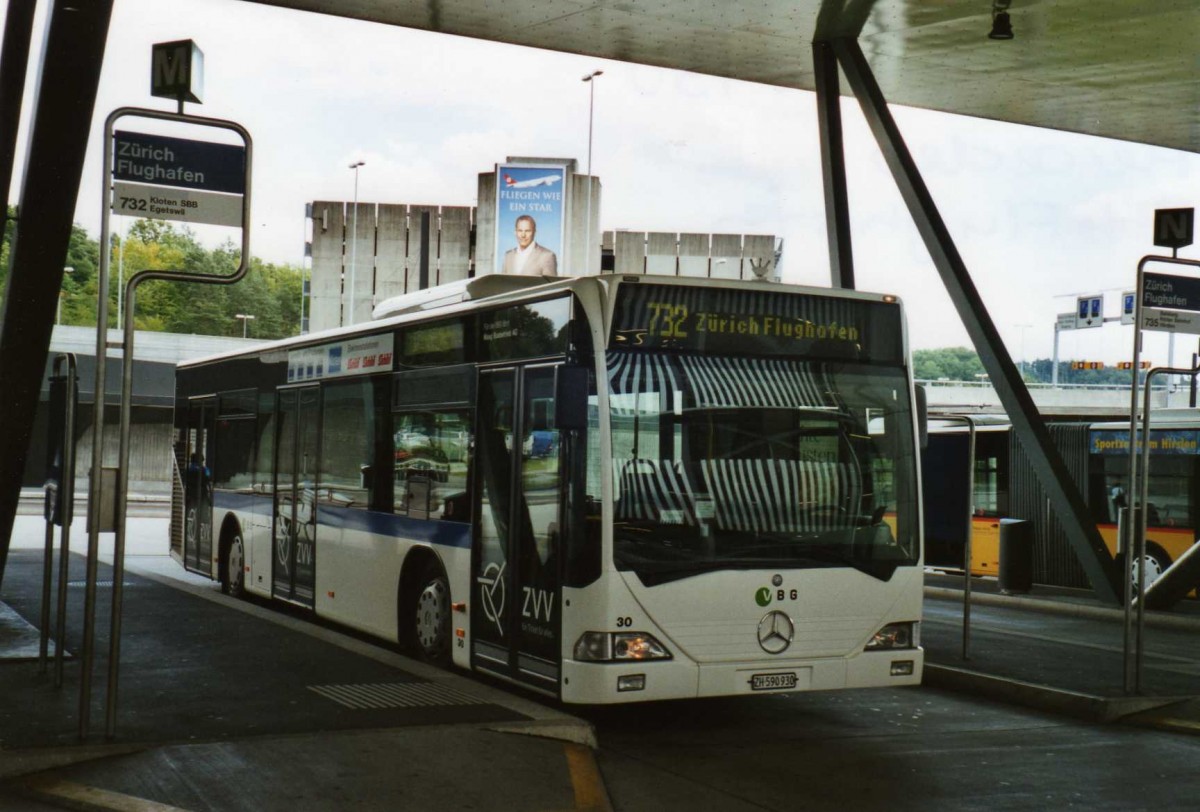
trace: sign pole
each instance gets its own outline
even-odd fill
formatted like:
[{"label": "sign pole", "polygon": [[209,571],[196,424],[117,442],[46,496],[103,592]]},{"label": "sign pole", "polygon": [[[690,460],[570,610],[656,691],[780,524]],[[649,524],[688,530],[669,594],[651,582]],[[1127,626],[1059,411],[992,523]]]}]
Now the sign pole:
[{"label": "sign pole", "polygon": [[[80,702],[80,739],[87,736],[90,702],[95,596],[95,573],[99,531],[109,529],[115,533],[111,625],[105,732],[109,740],[115,736],[122,610],[134,343],[135,293],[141,283],[152,279],[207,284],[231,284],[244,277],[250,265],[249,224],[252,142],[249,133],[236,122],[126,106],[113,111],[106,120],[105,133],[102,226],[102,246],[107,246],[111,211],[125,212],[130,203],[122,195],[121,175],[181,184],[184,188],[127,182],[126,187],[145,186],[146,209],[133,208],[143,216],[242,226],[242,243],[239,267],[232,275],[214,275],[164,270],[142,270],[132,276],[126,285],[123,343],[123,370],[119,452],[113,528],[101,528],[100,521],[105,356],[107,347],[107,288],[110,251],[102,250],[99,283],[96,389],[91,496],[89,503],[89,549],[83,671]],[[115,133],[115,122],[126,116],[169,121],[232,131],[242,138],[243,147],[131,133]],[[193,191],[228,198],[215,210],[192,196],[193,205],[186,205]],[[237,169],[241,177],[234,180],[228,161],[234,156],[228,150],[238,151]],[[125,153],[125,161],[114,168],[113,153],[119,149]],[[235,224],[228,222],[230,210],[238,214]],[[196,171],[198,165],[210,171]],[[154,211],[156,205],[167,211]]]},{"label": "sign pole", "polygon": [[[1200,279],[1145,271],[1150,262],[1200,268],[1200,260],[1148,255],[1140,260],[1137,267],[1132,362],[1129,443],[1128,490],[1133,513],[1122,542],[1124,553],[1124,687],[1126,694],[1140,691],[1139,657],[1135,653],[1133,614],[1133,569],[1136,557],[1139,568],[1139,580],[1142,580],[1144,538],[1147,521],[1145,497],[1149,463],[1149,420],[1151,375],[1146,375],[1142,383],[1146,390],[1143,432],[1140,441],[1146,447],[1139,455],[1139,376],[1143,334],[1145,330],[1167,331],[1173,336],[1175,332],[1200,333]],[[1141,651],[1143,627],[1138,623],[1136,649]],[[1144,590],[1138,589],[1138,604],[1145,603],[1139,598]],[[1140,494],[1140,501],[1132,497]],[[1190,245],[1190,228],[1187,240]]]},{"label": "sign pole", "polygon": [[1056,322],[1054,332],[1053,358],[1051,375],[1052,379],[1052,388],[1056,389],[1058,385],[1059,363],[1059,342],[1061,329],[1060,324]]}]

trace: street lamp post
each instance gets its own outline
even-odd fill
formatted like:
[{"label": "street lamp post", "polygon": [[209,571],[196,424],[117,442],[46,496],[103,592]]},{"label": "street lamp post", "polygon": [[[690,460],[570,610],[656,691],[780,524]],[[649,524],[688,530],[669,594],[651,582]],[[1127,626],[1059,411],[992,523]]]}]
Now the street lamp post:
[{"label": "street lamp post", "polygon": [[585,236],[584,257],[584,273],[591,273],[591,255],[590,240],[592,231],[591,222],[591,216],[593,189],[593,180],[591,169],[593,131],[594,96],[595,79],[603,74],[603,70],[596,70],[582,77],[582,81],[589,84],[589,111],[587,172],[588,180],[587,199],[584,229]]},{"label": "street lamp post", "polygon": [[597,77],[603,74],[603,70],[596,70],[582,77],[582,81],[589,84],[589,113],[588,136],[588,153],[587,174],[591,176],[592,141],[593,127],[594,97],[594,90],[595,84],[593,80]]},{"label": "street lamp post", "polygon": [[354,184],[354,208],[352,226],[352,233],[350,285],[348,323],[352,325],[355,323],[355,298],[357,231],[357,212],[359,169],[366,161],[359,160],[349,165],[349,168],[354,170],[355,179]]},{"label": "street lamp post", "polygon": [[249,320],[254,320],[257,316],[250,314],[235,314],[235,318],[242,321],[243,325],[243,338],[248,338],[248,333],[247,329]]}]

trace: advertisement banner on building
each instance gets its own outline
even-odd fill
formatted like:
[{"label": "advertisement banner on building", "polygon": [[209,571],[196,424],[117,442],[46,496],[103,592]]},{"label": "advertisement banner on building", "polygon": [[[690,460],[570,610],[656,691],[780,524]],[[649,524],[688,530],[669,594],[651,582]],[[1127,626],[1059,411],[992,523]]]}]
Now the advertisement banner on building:
[{"label": "advertisement banner on building", "polygon": [[553,275],[558,273],[564,245],[566,165],[550,164],[502,164],[497,166],[497,231],[495,269],[496,273],[534,275]]}]

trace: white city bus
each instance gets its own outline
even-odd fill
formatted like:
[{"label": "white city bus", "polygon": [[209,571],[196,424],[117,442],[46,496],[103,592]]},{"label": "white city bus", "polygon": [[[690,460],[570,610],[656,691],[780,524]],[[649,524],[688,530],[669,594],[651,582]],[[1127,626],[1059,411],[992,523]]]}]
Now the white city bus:
[{"label": "white city bus", "polygon": [[916,413],[901,306],[895,297],[758,283],[636,275],[548,279],[488,276],[381,304],[372,322],[181,364],[177,376],[177,488],[171,551],[187,569],[220,579],[225,590],[299,605],[324,618],[400,643],[422,658],[491,674],[574,703],[600,703],[748,693],[917,684],[924,664],[919,639],[922,587]]}]

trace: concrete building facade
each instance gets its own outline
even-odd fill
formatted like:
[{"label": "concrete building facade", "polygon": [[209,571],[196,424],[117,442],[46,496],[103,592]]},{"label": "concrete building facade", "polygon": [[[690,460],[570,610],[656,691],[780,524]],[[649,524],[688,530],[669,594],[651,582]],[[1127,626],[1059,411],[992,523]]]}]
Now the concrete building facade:
[{"label": "concrete building facade", "polygon": [[[394,296],[493,272],[497,241],[497,171],[478,174],[478,206],[332,201],[314,201],[310,207],[312,264],[307,308],[308,330],[313,332],[370,320],[373,306]],[[574,159],[509,158],[509,162],[555,162],[565,166],[565,244],[559,267],[559,275],[650,274],[777,281],[781,242],[772,235],[686,233],[625,230],[600,232],[601,184],[598,177],[577,173]]]}]

